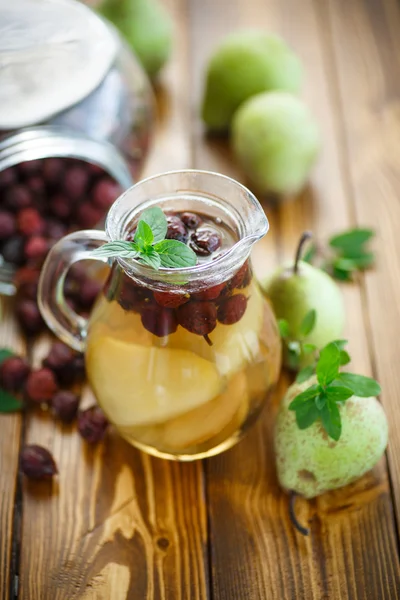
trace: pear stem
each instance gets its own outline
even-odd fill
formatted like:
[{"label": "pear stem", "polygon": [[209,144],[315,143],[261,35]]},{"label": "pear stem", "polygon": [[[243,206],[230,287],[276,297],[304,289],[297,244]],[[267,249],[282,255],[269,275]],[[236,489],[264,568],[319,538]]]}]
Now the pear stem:
[{"label": "pear stem", "polygon": [[295,528],[299,531],[302,535],[307,536],[309,535],[310,531],[309,529],[302,526],[297,519],[295,512],[295,500],[298,495],[295,491],[290,491],[289,500],[289,514],[290,520]]},{"label": "pear stem", "polygon": [[213,343],[211,339],[210,339],[208,334],[207,334],[203,335],[203,336],[205,340],[209,346],[213,346]]},{"label": "pear stem", "polygon": [[293,272],[296,276],[298,273],[298,264],[301,258],[301,256],[303,252],[303,248],[306,241],[312,238],[313,235],[311,231],[304,231],[299,241],[297,248],[295,257],[295,261],[293,269]]}]

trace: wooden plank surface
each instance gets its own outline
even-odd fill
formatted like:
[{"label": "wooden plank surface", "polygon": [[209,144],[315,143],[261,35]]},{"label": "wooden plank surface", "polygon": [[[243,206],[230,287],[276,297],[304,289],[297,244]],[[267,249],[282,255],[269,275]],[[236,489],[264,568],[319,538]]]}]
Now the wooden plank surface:
[{"label": "wooden plank surface", "polygon": [[[303,521],[311,518],[311,537],[303,540],[293,531],[287,518],[287,500],[278,488],[273,465],[272,434],[276,405],[284,389],[284,383],[255,432],[238,446],[222,456],[208,461],[207,468],[212,576],[214,598],[222,600],[264,598],[295,599],[324,598],[398,598],[400,587],[396,533],[385,461],[381,461],[374,471],[352,486],[312,502],[299,504],[299,513]],[[264,27],[283,34],[304,61],[306,82],[303,95],[319,121],[323,137],[323,152],[310,186],[296,201],[283,205],[276,210],[265,208],[271,223],[271,233],[259,244],[254,256],[257,275],[261,276],[267,272],[278,251],[281,259],[291,259],[300,232],[310,227],[323,238],[354,223],[347,173],[342,162],[343,141],[339,131],[341,115],[337,102],[337,92],[330,76],[333,66],[325,47],[325,26],[328,15],[322,5],[317,12],[314,2],[304,0],[271,0],[204,2],[200,4],[192,0],[193,73],[199,75],[214,44],[234,27]],[[367,335],[368,323],[362,291],[356,286],[343,286],[348,317],[346,330],[355,369],[368,374],[371,370],[371,359]],[[230,157],[224,141],[203,139],[198,121],[194,126],[195,167],[215,168],[232,176],[241,177]],[[200,84],[195,85],[195,99],[199,98]],[[205,38],[203,33],[206,26],[209,35]],[[357,80],[355,71],[350,77]],[[364,224],[376,223],[368,219]]]},{"label": "wooden plank surface", "polygon": [[[395,600],[400,597],[398,542],[386,459],[358,483],[310,502],[298,501],[299,520],[311,526],[310,538],[303,538],[292,529],[287,516],[287,499],[277,485],[272,448],[272,428],[277,405],[289,381],[284,376],[260,423],[239,446],[203,464],[181,465],[146,457],[112,434],[105,444],[92,449],[82,442],[73,428],[59,427],[46,413],[27,418],[25,441],[44,444],[54,453],[61,474],[55,484],[23,485],[22,543],[13,546],[21,553],[19,598],[23,600],[208,600],[323,600]],[[400,253],[396,225],[400,220],[396,188],[398,178],[400,14],[396,0],[328,0],[164,0],[176,23],[174,55],[158,87],[159,117],[154,149],[145,174],[186,167],[205,168],[243,179],[232,158],[226,140],[205,138],[198,115],[204,64],[215,43],[231,29],[256,26],[283,34],[305,62],[304,97],[318,119],[323,137],[323,151],[309,187],[292,203],[275,207],[264,204],[271,225],[270,232],[254,251],[255,271],[260,277],[280,261],[291,257],[300,232],[311,227],[321,239],[351,225],[375,225],[378,230],[379,267],[367,275],[362,286],[343,286],[348,318],[346,329],[355,370],[377,375],[383,386],[382,400],[392,425],[389,452],[390,479],[400,519],[399,410],[399,377],[395,362],[399,345],[397,304]],[[0,598],[9,598],[12,545],[13,515],[21,424],[20,416],[0,416]],[[22,350],[10,319],[2,323],[2,343]],[[46,339],[33,350],[36,365],[46,351]],[[83,402],[92,403],[88,392]]]},{"label": "wooden plank surface", "polygon": [[[9,597],[10,592],[14,589],[13,568],[18,561],[17,543],[19,534],[17,527],[19,523],[17,518],[14,522],[15,502],[19,503],[19,497],[17,497],[18,475],[18,463],[22,421],[21,414],[0,414],[0,598],[4,600]],[[9,348],[23,355],[25,348],[13,318],[12,299],[2,299],[0,308],[2,316],[0,327],[0,346]]]}]

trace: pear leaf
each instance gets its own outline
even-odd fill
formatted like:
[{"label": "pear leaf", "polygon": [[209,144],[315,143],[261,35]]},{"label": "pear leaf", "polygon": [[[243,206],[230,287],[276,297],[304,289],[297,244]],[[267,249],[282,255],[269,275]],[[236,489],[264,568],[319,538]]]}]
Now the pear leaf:
[{"label": "pear leaf", "polygon": [[305,316],[300,326],[300,334],[303,338],[307,336],[311,333],[315,326],[317,317],[317,314],[315,309],[311,309]]}]

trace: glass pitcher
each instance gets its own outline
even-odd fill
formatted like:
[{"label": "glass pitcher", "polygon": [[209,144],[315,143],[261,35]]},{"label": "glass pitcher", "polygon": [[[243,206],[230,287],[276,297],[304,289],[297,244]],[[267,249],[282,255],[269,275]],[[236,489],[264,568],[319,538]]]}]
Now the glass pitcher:
[{"label": "glass pitcher", "polygon": [[[279,375],[281,355],[280,337],[272,310],[252,275],[249,255],[253,244],[267,233],[268,222],[260,205],[251,192],[234,180],[216,173],[189,170],[162,174],[143,180],[124,193],[111,207],[106,222],[106,232],[88,230],[73,233],[62,239],[51,250],[42,271],[39,287],[39,306],[49,327],[66,343],[85,354],[88,378],[101,407],[122,436],[133,445],[153,455],[176,460],[192,460],[211,456],[226,450],[238,441],[259,415]],[[70,266],[77,261],[94,258],[93,250],[108,241],[128,239],[141,212],[156,204],[167,214],[181,215],[188,211],[220,232],[222,241],[219,251],[208,260],[200,255],[195,267],[156,270],[133,259],[108,259],[111,272],[88,321],[74,313],[65,301],[63,291],[65,276]],[[187,236],[190,232],[193,223],[188,222]]]}]

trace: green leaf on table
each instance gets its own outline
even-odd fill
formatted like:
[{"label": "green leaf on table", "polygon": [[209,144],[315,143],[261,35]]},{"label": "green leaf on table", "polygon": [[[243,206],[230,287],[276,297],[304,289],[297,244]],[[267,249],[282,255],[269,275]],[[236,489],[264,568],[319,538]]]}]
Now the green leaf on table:
[{"label": "green leaf on table", "polygon": [[22,410],[23,406],[22,401],[18,399],[14,396],[8,392],[1,388],[0,389],[0,413],[5,413],[16,412]]},{"label": "green leaf on table", "polygon": [[132,258],[136,258],[139,253],[139,249],[136,243],[132,242],[124,241],[116,241],[112,242],[109,242],[98,248],[92,251],[92,255],[96,257],[111,257]]},{"label": "green leaf on table", "polygon": [[313,375],[315,371],[315,367],[311,365],[310,365],[301,369],[298,373],[295,380],[298,383],[302,383],[306,381]]},{"label": "green leaf on table", "polygon": [[281,338],[286,338],[290,336],[289,326],[288,322],[284,319],[279,319],[278,321],[278,325],[279,331]]},{"label": "green leaf on table", "polygon": [[371,378],[365,376],[348,373],[340,373],[338,378],[343,385],[352,390],[353,394],[359,397],[367,397],[376,396],[381,393],[381,388],[378,382]]},{"label": "green leaf on table", "polygon": [[345,255],[349,252],[354,252],[359,249],[374,236],[374,232],[372,229],[360,228],[355,228],[348,231],[330,238],[329,245],[333,248],[341,250]]},{"label": "green leaf on table", "polygon": [[321,386],[325,386],[331,383],[338,376],[340,363],[340,350],[338,346],[335,342],[331,342],[322,349],[316,367],[316,372],[318,381]]},{"label": "green leaf on table", "polygon": [[174,240],[164,240],[154,245],[154,250],[160,255],[161,265],[167,268],[182,268],[195,266],[197,262],[197,257],[193,250],[181,242]]},{"label": "green leaf on table", "polygon": [[341,418],[339,408],[336,402],[328,400],[321,410],[320,413],[322,423],[325,430],[330,437],[336,441],[340,440],[342,426],[341,423]]},{"label": "green leaf on table", "polygon": [[344,401],[354,395],[351,389],[343,385],[328,385],[325,390],[328,400],[337,402],[340,401]]},{"label": "green leaf on table", "polygon": [[11,357],[15,356],[15,352],[7,348],[0,348],[0,365],[7,359]]},{"label": "green leaf on table", "polygon": [[333,266],[332,270],[328,269],[324,269],[329,273],[330,273],[333,278],[339,281],[344,281],[348,282],[352,281],[352,277],[351,272],[339,269],[340,268],[334,267]]},{"label": "green leaf on table", "polygon": [[306,337],[307,336],[311,333],[315,326],[317,317],[317,314],[315,309],[311,309],[305,316],[302,321],[300,326],[300,330],[299,332],[302,337]]},{"label": "green leaf on table", "polygon": [[289,410],[296,410],[305,402],[311,399],[313,399],[320,394],[321,390],[320,385],[314,384],[296,396],[288,406]]},{"label": "green leaf on table", "polygon": [[134,242],[136,243],[140,250],[142,250],[148,246],[151,246],[154,240],[154,236],[151,228],[144,220],[140,219],[138,223],[137,229],[134,238]]},{"label": "green leaf on table", "polygon": [[299,429],[306,429],[312,425],[319,417],[319,412],[313,400],[307,402],[301,407],[296,410],[296,421]]},{"label": "green leaf on table", "polygon": [[167,220],[164,213],[160,207],[155,206],[147,209],[141,214],[140,220],[145,222],[151,228],[153,235],[153,243],[157,243],[163,240],[166,236],[168,227]]}]

